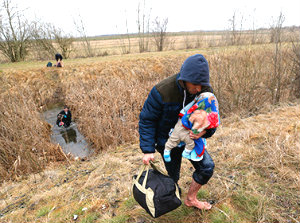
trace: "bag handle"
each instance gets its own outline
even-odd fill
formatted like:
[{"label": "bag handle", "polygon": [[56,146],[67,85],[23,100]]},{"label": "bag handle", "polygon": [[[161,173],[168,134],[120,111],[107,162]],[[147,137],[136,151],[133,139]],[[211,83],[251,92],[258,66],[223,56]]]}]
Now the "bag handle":
[{"label": "bag handle", "polygon": [[143,172],[146,170],[146,174],[143,181],[142,186],[142,188],[146,189],[146,184],[148,177],[149,170],[150,166],[155,170],[159,172],[164,175],[169,176],[158,166],[154,164],[159,162],[157,161],[151,161],[150,159],[150,165],[147,165],[143,164],[140,169],[139,173],[135,180],[137,182],[139,182],[139,180]]},{"label": "bag handle", "polygon": [[142,187],[146,189],[146,184],[148,176],[149,170],[149,165],[147,165],[146,170],[146,174],[143,181]]},{"label": "bag handle", "polygon": [[150,164],[153,169],[159,172],[164,175],[168,176],[168,174],[158,166],[154,164],[159,162],[157,161],[151,161],[150,159]]},{"label": "bag handle", "polygon": [[138,175],[135,180],[135,182],[136,182],[138,183],[141,176],[145,169],[147,171],[142,184],[142,188],[146,189],[145,186],[146,188],[146,184],[148,176],[149,169],[149,165],[142,165],[140,169],[140,171]]},{"label": "bag handle", "polygon": [[137,175],[136,180],[138,181],[146,167],[146,165],[142,165],[140,168],[139,174]]}]

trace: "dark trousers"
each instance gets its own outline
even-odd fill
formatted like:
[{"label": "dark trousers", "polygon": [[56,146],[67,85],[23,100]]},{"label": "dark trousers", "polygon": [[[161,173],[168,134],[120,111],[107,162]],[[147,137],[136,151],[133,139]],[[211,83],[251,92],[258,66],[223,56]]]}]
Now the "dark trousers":
[{"label": "dark trousers", "polygon": [[[202,185],[206,184],[212,176],[215,165],[211,157],[207,151],[208,150],[205,150],[202,161],[197,161],[197,162],[190,160],[195,169],[195,170],[193,174],[193,179],[198,183]],[[184,149],[184,146],[180,147],[176,147],[171,150],[171,162],[166,162],[164,161],[166,169],[170,177],[177,183],[180,177],[180,172],[182,157],[182,153]],[[163,159],[163,150],[158,150],[162,156]]]}]

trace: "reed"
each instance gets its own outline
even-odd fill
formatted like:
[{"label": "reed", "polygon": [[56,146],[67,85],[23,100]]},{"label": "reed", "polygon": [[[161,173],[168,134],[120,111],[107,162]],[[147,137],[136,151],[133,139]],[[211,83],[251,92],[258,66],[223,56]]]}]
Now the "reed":
[{"label": "reed", "polygon": [[[50,141],[50,127],[41,116],[41,112],[54,103],[66,103],[70,108],[81,132],[97,151],[113,149],[120,144],[138,142],[138,118],[144,102],[151,88],[162,79],[179,71],[182,63],[189,56],[197,52],[192,51],[183,53],[157,54],[145,57],[133,58],[132,56],[123,58],[102,60],[85,64],[79,62],[61,69],[51,68],[16,70],[5,70],[0,74],[1,86],[0,91],[1,95],[0,116],[1,125],[0,130],[0,168],[1,180],[40,170],[50,161],[59,160],[64,160],[65,158]],[[295,87],[296,74],[293,69],[295,61],[289,55],[294,52],[291,45],[285,43],[283,47],[281,65],[282,71],[280,79],[274,77],[274,51],[272,45],[231,47],[209,50],[204,53],[210,65],[211,77],[211,82],[219,102],[222,117],[228,117],[234,114],[246,117],[268,110],[268,106],[275,103],[274,98],[276,94],[278,84],[280,84],[280,102],[295,101]]]}]

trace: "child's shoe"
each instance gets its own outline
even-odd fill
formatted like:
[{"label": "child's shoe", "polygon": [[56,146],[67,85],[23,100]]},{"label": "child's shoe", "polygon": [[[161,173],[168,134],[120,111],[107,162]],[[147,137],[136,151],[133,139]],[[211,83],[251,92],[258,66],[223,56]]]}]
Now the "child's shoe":
[{"label": "child's shoe", "polygon": [[170,155],[171,151],[169,150],[164,150],[164,155],[163,155],[165,162],[170,162],[171,160],[171,156]]},{"label": "child's shoe", "polygon": [[182,157],[186,158],[187,159],[191,159],[191,152],[186,150],[185,149],[182,153]]},{"label": "child's shoe", "polygon": [[193,161],[201,161],[203,159],[203,155],[200,156],[198,155],[197,154],[195,150],[196,149],[193,149],[190,156],[192,157],[190,159]]}]

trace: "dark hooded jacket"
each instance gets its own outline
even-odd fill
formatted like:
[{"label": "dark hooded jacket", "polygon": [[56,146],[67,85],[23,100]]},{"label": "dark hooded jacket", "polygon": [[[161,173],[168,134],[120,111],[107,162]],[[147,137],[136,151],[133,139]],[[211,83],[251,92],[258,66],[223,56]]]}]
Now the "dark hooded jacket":
[{"label": "dark hooded jacket", "polygon": [[68,110],[67,115],[63,109],[57,116],[57,117],[61,114],[63,118],[62,119],[62,120],[57,119],[56,124],[59,125],[60,121],[64,122],[64,126],[66,127],[70,126],[72,117],[71,112],[72,111]]},{"label": "dark hooded jacket", "polygon": [[[139,124],[140,146],[143,153],[154,153],[156,148],[161,153],[169,136],[170,129],[174,127],[177,121],[181,109],[193,100],[196,95],[192,95],[187,92],[184,87],[183,81],[190,82],[196,84],[201,84],[202,90],[199,94],[203,92],[213,92],[213,91],[209,83],[209,72],[208,63],[202,55],[196,53],[196,55],[189,57],[183,64],[179,74],[176,74],[165,79],[153,87],[148,96],[141,111]],[[207,138],[212,136],[217,129],[208,129],[202,137]]]}]

